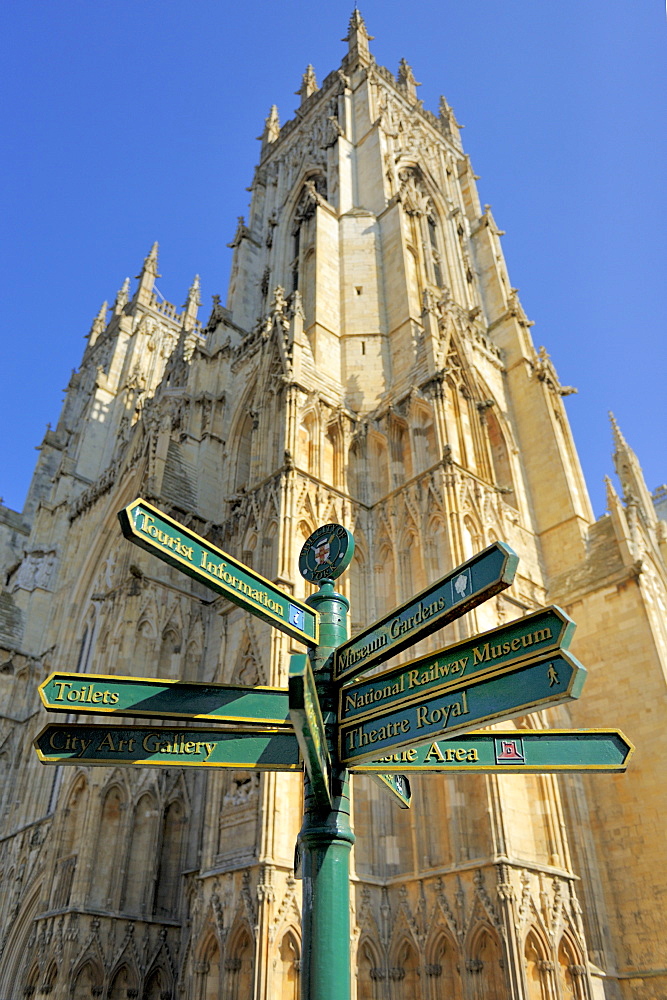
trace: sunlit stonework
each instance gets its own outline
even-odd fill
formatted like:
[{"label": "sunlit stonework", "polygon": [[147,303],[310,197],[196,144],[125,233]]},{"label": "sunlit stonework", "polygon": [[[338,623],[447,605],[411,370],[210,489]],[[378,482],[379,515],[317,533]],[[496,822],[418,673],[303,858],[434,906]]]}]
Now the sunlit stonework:
[{"label": "sunlit stonework", "polygon": [[571,705],[516,720],[517,729],[620,726],[638,748],[627,775],[432,775],[413,780],[413,809],[402,810],[366,775],[353,780],[352,966],[357,1000],[576,1000],[667,997],[665,735],[666,603],[665,532],[634,455],[613,421],[614,459],[622,493],[608,485],[608,514],[594,521],[562,401],[567,394],[544,347],[536,350],[525,313],[508,275],[490,206],[481,206],[454,112],[443,97],[437,116],[422,107],[412,67],[402,58],[397,76],[374,63],[363,18],[354,10],[341,67],[323,78],[309,65],[301,81],[299,114],[283,124],[274,106],[266,119],[248,219],[237,220],[227,306],[216,297],[206,326],[197,319],[201,291],[196,277],[181,310],[155,295],[159,248],[152,247],[133,289],[128,280],[94,318],[82,362],[70,380],[60,420],[44,437],[24,513],[0,507],[0,887],[0,1000],[26,997],[173,1000],[294,1000],[298,995],[301,885],[292,869],[302,801],[300,775],[188,769],[43,767],[31,742],[49,718],[39,705],[37,686],[53,670],[285,686],[290,652],[303,647],[121,538],[116,512],[140,495],[300,599],[311,591],[296,569],[300,547],[319,525],[337,521],[355,534],[355,560],[340,580],[357,631],[494,540],[508,541],[522,560],[512,588],[411,650],[415,656],[557,602],[578,624],[572,650],[590,671],[582,698]]}]

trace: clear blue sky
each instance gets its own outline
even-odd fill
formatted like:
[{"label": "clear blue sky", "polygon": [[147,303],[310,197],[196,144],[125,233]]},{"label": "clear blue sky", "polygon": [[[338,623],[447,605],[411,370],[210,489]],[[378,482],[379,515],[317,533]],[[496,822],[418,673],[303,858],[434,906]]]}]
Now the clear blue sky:
[{"label": "clear blue sky", "polygon": [[[246,206],[264,118],[275,102],[283,122],[293,116],[303,69],[312,61],[320,80],[339,65],[353,0],[314,4],[299,0],[230,2],[167,0],[23,0],[1,6],[4,155],[0,162],[3,232],[0,271],[3,327],[0,405],[0,496],[20,510],[47,421],[56,422],[70,371],[78,365],[91,321],[104,299],[112,300],[125,275],[135,276],[153,240],[160,241],[160,292],[180,306],[195,273],[201,274],[205,320],[214,292],[225,297],[231,251],[226,247]],[[443,92],[465,126],[463,141],[478,175],[482,202],[490,202],[500,228],[511,277],[532,320],[536,345],[546,344],[563,382],[579,389],[566,403],[597,515],[604,512],[603,476],[612,472],[609,408],[639,456],[650,489],[667,480],[665,455],[666,175],[667,33],[663,0],[427,0],[418,4],[362,0],[375,60],[395,72],[402,56],[412,65],[426,106],[434,111]]]}]

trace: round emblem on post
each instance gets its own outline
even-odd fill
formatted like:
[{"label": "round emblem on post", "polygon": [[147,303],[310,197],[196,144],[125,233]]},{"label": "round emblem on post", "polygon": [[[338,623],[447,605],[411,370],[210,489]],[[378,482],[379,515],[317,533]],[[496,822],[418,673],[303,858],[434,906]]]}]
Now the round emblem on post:
[{"label": "round emblem on post", "polygon": [[317,528],[304,544],[299,557],[299,571],[304,578],[313,583],[320,583],[325,580],[333,580],[340,576],[349,565],[354,553],[354,540],[352,534],[340,524],[332,523]]}]

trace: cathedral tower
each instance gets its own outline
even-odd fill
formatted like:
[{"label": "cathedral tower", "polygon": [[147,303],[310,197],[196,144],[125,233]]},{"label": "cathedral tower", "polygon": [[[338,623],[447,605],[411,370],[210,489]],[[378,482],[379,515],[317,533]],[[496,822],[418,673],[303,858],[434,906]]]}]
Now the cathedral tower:
[{"label": "cathedral tower", "polygon": [[[310,592],[296,570],[300,545],[319,524],[337,520],[355,533],[356,558],[342,582],[356,631],[497,538],[509,542],[521,559],[512,588],[414,648],[413,656],[559,601],[580,625],[579,654],[592,676],[577,707],[541,712],[516,721],[517,728],[619,725],[638,744],[646,700],[628,685],[640,664],[655,712],[651,734],[657,760],[663,748],[665,638],[659,610],[666,593],[663,533],[635,457],[614,424],[617,465],[625,496],[609,491],[610,515],[594,522],[563,403],[566,394],[545,348],[534,349],[528,321],[507,273],[492,209],[481,206],[454,112],[443,97],[437,115],[423,108],[412,68],[402,59],[396,76],[374,62],[363,17],[354,10],[342,65],[319,84],[312,65],[303,74],[296,117],[282,125],[275,105],[266,118],[248,218],[238,219],[227,305],[217,295],[205,329],[198,322],[199,280],[194,279],[181,312],[156,296],[157,245],[146,258],[133,296],[126,281],[109,316],[105,303],[93,322],[80,370],[72,375],[60,422],[45,437],[25,511],[3,513],[1,541],[7,575],[0,606],[5,785],[1,796],[2,946],[0,995],[206,1000],[298,997],[300,884],[292,867],[302,806],[298,775],[40,767],[30,742],[47,717],[38,708],[36,685],[53,669],[286,686],[289,653],[301,647],[121,539],[115,513],[139,494],[300,598]],[[659,996],[667,960],[657,927],[664,884],[657,820],[664,798],[655,766],[639,752],[633,777],[421,776],[415,783],[412,811],[400,811],[369,778],[353,778],[353,964],[357,1000],[539,1000]],[[632,860],[632,832],[644,795],[651,799],[645,861]],[[619,622],[623,625],[622,666],[613,648]]]}]

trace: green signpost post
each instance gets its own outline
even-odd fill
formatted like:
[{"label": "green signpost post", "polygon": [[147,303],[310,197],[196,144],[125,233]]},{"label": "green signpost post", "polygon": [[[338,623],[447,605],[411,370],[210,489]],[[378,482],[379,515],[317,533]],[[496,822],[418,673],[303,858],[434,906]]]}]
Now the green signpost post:
[{"label": "green signpost post", "polygon": [[[298,600],[140,498],[118,513],[124,535],[133,542],[310,648],[308,653],[291,656],[288,690],[64,672],[52,673],[38,689],[48,711],[153,718],[155,726],[48,724],[33,741],[40,760],[46,764],[122,766],[197,766],[292,771],[304,769],[304,819],[297,843],[297,868],[303,881],[301,1000],[350,1000],[349,854],[355,838],[350,825],[349,772],[371,774],[405,809],[411,804],[410,784],[403,772],[466,771],[498,774],[573,771],[624,771],[634,748],[619,730],[519,730],[474,732],[475,728],[578,698],[587,671],[567,651],[575,625],[559,608],[551,607],[371,677],[353,680],[511,585],[519,558],[507,545],[498,541],[351,639],[347,635],[348,600],[332,586],[354,556],[354,537],[338,523],[320,526],[304,544],[299,561],[300,574],[320,588],[304,602]],[[171,728],[156,723],[176,719]]]}]

